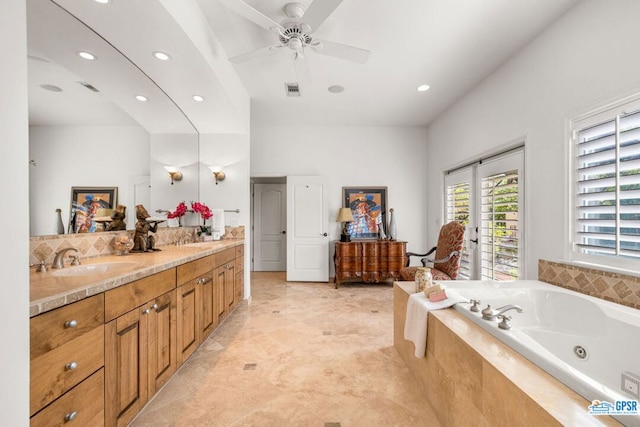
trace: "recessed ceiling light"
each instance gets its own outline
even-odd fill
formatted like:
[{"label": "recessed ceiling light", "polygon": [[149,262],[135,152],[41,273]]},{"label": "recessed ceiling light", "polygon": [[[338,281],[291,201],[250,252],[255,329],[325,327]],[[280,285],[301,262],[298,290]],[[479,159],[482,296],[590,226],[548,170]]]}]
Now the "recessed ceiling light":
[{"label": "recessed ceiling light", "polygon": [[95,55],[89,52],[84,51],[80,51],[76,53],[82,58],[86,60],[96,60],[97,58]]},{"label": "recessed ceiling light", "polygon": [[430,86],[425,84],[423,85],[418,86],[417,90],[420,92],[424,92],[429,90],[430,88]]},{"label": "recessed ceiling light", "polygon": [[146,102],[148,99],[148,98],[142,95],[136,95],[135,97],[138,101],[142,102]]},{"label": "recessed ceiling light", "polygon": [[155,57],[160,60],[164,61],[168,61],[171,57],[166,53],[160,51],[157,51],[153,52],[154,57]]},{"label": "recessed ceiling light", "polygon": [[197,102],[202,102],[204,101],[204,97],[203,97],[199,95],[194,95],[193,94],[192,99]]},{"label": "recessed ceiling light", "polygon": [[95,2],[103,4],[106,4],[110,2],[110,0],[94,0]]},{"label": "recessed ceiling light", "polygon": [[345,89],[343,86],[339,85],[333,85],[328,87],[328,91],[332,93],[340,93],[344,91]]}]

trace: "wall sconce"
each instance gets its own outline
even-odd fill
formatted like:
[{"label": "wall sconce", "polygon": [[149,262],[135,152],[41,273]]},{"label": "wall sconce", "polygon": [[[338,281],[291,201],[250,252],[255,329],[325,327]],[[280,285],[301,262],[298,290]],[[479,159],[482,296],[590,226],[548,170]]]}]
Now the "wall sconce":
[{"label": "wall sconce", "polygon": [[224,172],[222,171],[222,167],[220,166],[209,166],[209,168],[212,172],[215,178],[216,184],[217,186],[219,182],[224,180],[226,176]]},{"label": "wall sconce", "polygon": [[169,174],[171,178],[171,185],[173,185],[175,180],[176,181],[180,181],[182,178],[182,173],[178,171],[177,167],[171,166],[165,166],[165,168]]},{"label": "wall sconce", "polygon": [[350,242],[350,235],[347,229],[347,223],[355,221],[354,219],[351,208],[340,208],[337,217],[336,222],[342,222],[343,224],[342,232],[341,237],[341,242]]}]

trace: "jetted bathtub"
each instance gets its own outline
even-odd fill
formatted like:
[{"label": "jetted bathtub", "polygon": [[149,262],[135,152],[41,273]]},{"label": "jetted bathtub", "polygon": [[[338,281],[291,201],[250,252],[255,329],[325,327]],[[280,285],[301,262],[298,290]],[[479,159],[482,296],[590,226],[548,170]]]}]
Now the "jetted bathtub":
[{"label": "jetted bathtub", "polygon": [[[454,305],[455,309],[588,400],[595,400],[608,402],[640,400],[636,392],[640,389],[640,310],[630,308],[537,281],[522,281],[511,282],[477,281],[456,281],[440,282],[444,287],[452,289],[465,298],[480,300],[479,312],[470,311],[471,304],[461,303]],[[503,330],[498,327],[498,320],[484,320],[480,311],[489,305],[494,309],[510,304],[518,304],[523,310],[522,314],[513,309],[506,312],[511,318],[511,329]],[[640,415],[616,415],[616,419],[625,425],[640,427]]]}]

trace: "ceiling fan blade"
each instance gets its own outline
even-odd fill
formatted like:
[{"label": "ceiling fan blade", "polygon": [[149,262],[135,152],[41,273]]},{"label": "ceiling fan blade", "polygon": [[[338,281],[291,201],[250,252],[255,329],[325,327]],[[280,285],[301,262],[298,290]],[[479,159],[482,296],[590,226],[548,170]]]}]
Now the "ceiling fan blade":
[{"label": "ceiling fan blade", "polygon": [[284,32],[285,30],[281,25],[243,1],[239,0],[218,0],[222,5],[269,31]]},{"label": "ceiling fan blade", "polygon": [[317,52],[317,53],[363,64],[367,62],[371,52],[368,50],[333,42],[322,40],[313,40],[316,42],[320,42],[316,45],[312,45]]},{"label": "ceiling fan blade", "polygon": [[333,12],[341,4],[343,0],[315,0],[308,7],[301,20],[303,23],[308,24],[311,28],[311,32],[315,32]]},{"label": "ceiling fan blade", "polygon": [[265,56],[270,52],[276,49],[279,49],[283,47],[282,45],[277,45],[275,46],[269,46],[258,49],[251,51],[229,58],[229,61],[235,64],[243,63],[250,60],[257,59],[261,58]]}]

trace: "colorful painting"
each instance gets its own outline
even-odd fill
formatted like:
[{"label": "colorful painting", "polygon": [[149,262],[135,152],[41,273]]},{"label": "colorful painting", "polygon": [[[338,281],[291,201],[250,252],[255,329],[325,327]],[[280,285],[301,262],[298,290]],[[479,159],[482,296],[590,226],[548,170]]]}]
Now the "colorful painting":
[{"label": "colorful painting", "polygon": [[72,187],[70,216],[69,233],[83,233],[99,231],[98,224],[94,219],[97,216],[100,209],[113,209],[117,204],[117,187]]},{"label": "colorful painting", "polygon": [[352,239],[360,240],[378,239],[380,228],[386,231],[385,225],[387,196],[387,187],[343,187],[343,206],[351,208],[354,219],[354,221],[347,224],[347,229]]}]

